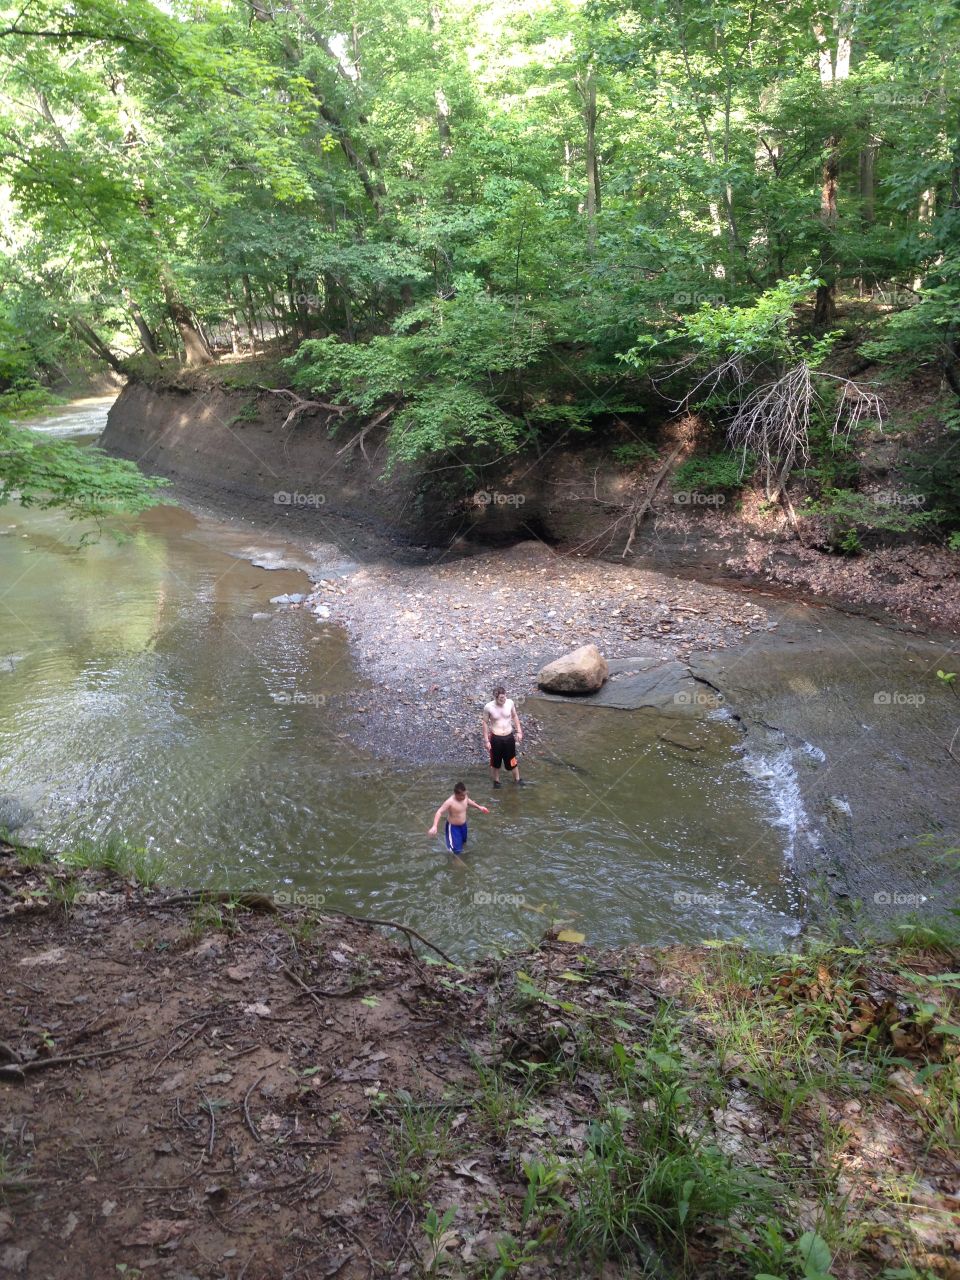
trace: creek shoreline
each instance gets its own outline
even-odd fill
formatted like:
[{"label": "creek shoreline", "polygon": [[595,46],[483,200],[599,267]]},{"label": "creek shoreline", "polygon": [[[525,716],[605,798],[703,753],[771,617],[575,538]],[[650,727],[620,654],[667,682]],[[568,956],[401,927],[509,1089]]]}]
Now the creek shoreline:
[{"label": "creek shoreline", "polygon": [[[576,734],[563,744],[546,740],[541,730],[536,673],[542,665],[582,643],[594,642],[614,665],[608,691],[626,689],[624,704],[643,714],[675,716],[691,680],[717,692],[742,732],[744,745],[781,815],[790,867],[803,891],[808,923],[840,912],[879,921],[890,918],[882,895],[905,898],[940,916],[948,909],[958,883],[913,846],[925,830],[951,830],[960,793],[945,746],[953,730],[951,705],[929,701],[937,723],[912,727],[909,750],[898,740],[905,726],[888,718],[878,724],[883,736],[851,750],[850,744],[875,717],[875,689],[958,661],[957,642],[944,633],[923,634],[915,624],[753,588],[658,572],[635,564],[565,555],[537,539],[494,550],[459,543],[437,554],[369,536],[349,542],[353,522],[327,518],[319,544],[301,521],[283,516],[267,524],[219,506],[210,493],[177,478],[172,490],[199,518],[228,526],[238,534],[225,549],[263,565],[301,569],[312,584],[303,603],[275,607],[324,612],[316,625],[345,631],[361,684],[355,697],[337,700],[338,732],[367,755],[415,769],[435,768],[476,777],[486,774],[478,717],[495,684],[503,682],[520,707],[526,733],[520,765],[530,779],[543,766],[576,759]],[[856,715],[849,728],[829,710],[834,678],[823,645],[845,668],[836,691]],[[810,665],[821,667],[815,682],[825,696],[811,698]],[[904,753],[917,753],[909,779],[900,772]],[[911,803],[897,802],[906,786]],[[849,656],[863,647],[864,661]]]},{"label": "creek shoreline", "polygon": [[[475,469],[400,466],[381,476],[386,463],[386,429],[371,433],[363,453],[344,447],[325,415],[306,411],[290,424],[286,401],[258,385],[228,385],[215,374],[186,376],[170,386],[129,381],[111,408],[100,444],[108,451],[176,481],[201,502],[240,519],[319,541],[331,538],[347,552],[365,560],[387,552],[400,563],[425,563],[439,556],[465,556],[534,539],[562,553],[618,560],[627,535],[616,523],[649,480],[645,472],[612,465],[607,445],[585,444],[476,465]],[[658,496],[637,537],[631,562],[651,572],[684,576],[733,590],[789,592],[792,599],[873,616],[930,634],[960,633],[960,556],[940,547],[903,538],[867,547],[859,557],[828,554],[795,538],[784,514],[767,511],[759,494],[746,490],[733,511],[718,505],[677,504],[666,490]],[[865,460],[875,484],[894,483],[878,457]],[[663,424],[663,440],[669,442],[683,424]]]},{"label": "creek shoreline", "polygon": [[[931,858],[917,855],[915,842],[923,832],[953,829],[958,785],[945,747],[956,725],[948,691],[936,689],[935,670],[956,663],[955,642],[917,634],[916,624],[889,623],[770,593],[665,574],[635,564],[563,554],[540,538],[490,550],[456,537],[440,552],[384,538],[342,512],[304,513],[270,504],[269,521],[242,513],[208,485],[176,477],[171,491],[199,515],[198,539],[261,567],[300,569],[315,586],[293,610],[323,610],[315,625],[347,636],[359,683],[352,695],[320,687],[293,692],[330,696],[338,732],[374,759],[392,761],[407,769],[487,776],[478,715],[496,683],[504,683],[520,705],[526,731],[521,767],[533,779],[541,766],[576,761],[576,715],[564,741],[546,741],[540,730],[535,673],[542,664],[590,640],[613,662],[613,677],[603,697],[583,700],[582,707],[621,705],[665,722],[667,749],[688,754],[700,748],[689,728],[693,686],[716,691],[741,734],[759,781],[783,815],[785,848],[810,901],[820,885],[829,910],[901,893],[942,913],[948,899],[934,884]],[[878,712],[875,696],[887,689],[925,704],[922,715],[902,716],[896,703]]]},{"label": "creek shoreline", "polygon": [[[956,1044],[920,1011],[932,1004],[943,1023],[956,1022],[956,991],[934,977],[957,966],[951,946],[854,949],[820,946],[802,954],[764,956],[739,946],[594,948],[551,928],[534,948],[460,967],[426,961],[422,942],[362,920],[279,905],[267,896],[194,895],[152,887],[121,861],[108,868],[52,861],[0,840],[0,936],[5,1036],[0,1071],[5,1163],[0,1208],[0,1271],[21,1278],[106,1280],[123,1272],[231,1280],[309,1275],[364,1280],[373,1272],[425,1276],[436,1259],[422,1226],[429,1204],[451,1212],[444,1254],[463,1280],[485,1280],[498,1259],[498,1241],[517,1240],[531,1162],[560,1161],[571,1178],[589,1170],[590,1132],[609,1117],[604,1099],[620,1100],[625,1055],[675,1081],[685,1102],[676,1120],[719,1152],[734,1181],[742,1169],[777,1186],[785,1232],[794,1239],[840,1216],[844,1280],[868,1280],[907,1261],[944,1280],[956,1280],[960,1238],[948,1080],[956,1077]],[[743,1255],[768,1218],[762,1204],[731,1233],[725,1212],[697,1221],[691,1242],[703,1280],[752,1280],[759,1255]],[[528,1280],[579,1280],[593,1263],[573,1249],[577,1181],[540,1209],[552,1229],[523,1261]],[[658,1247],[662,1275],[679,1274],[683,1257],[669,1238]],[[420,1124],[431,1145],[411,1159],[403,1142]],[[630,1125],[624,1159],[636,1159],[644,1145]],[[648,1086],[644,1114],[663,1095]]]}]

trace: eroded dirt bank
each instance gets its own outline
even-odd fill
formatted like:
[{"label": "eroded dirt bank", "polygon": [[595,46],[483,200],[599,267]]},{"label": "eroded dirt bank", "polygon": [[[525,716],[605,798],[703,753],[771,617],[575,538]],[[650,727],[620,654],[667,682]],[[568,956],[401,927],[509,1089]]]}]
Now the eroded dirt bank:
[{"label": "eroded dirt bank", "polygon": [[[346,553],[367,557],[386,547],[399,559],[431,559],[464,553],[474,545],[505,545],[535,537],[564,552],[619,558],[628,536],[628,505],[647,488],[655,462],[638,469],[612,466],[609,447],[561,445],[511,461],[441,469],[398,467],[389,479],[380,478],[386,462],[384,434],[371,433],[360,450],[337,416],[309,410],[290,420],[291,401],[258,386],[231,388],[214,381],[159,389],[140,383],[127,384],[110,413],[102,444],[112,453],[135,460],[146,470],[175,478],[188,494],[243,520],[339,545]],[[855,558],[830,555],[796,542],[779,511],[767,512],[754,497],[728,508],[678,502],[667,484],[659,492],[634,544],[634,561],[651,570],[761,586],[771,584],[794,595],[893,616],[916,625],[960,630],[960,557],[941,549],[912,543],[875,549]],[[873,482],[883,487],[885,472],[876,469]]]},{"label": "eroded dirt bank", "polygon": [[759,1271],[795,1275],[813,1250],[837,1280],[873,1280],[907,1264],[955,1280],[960,1239],[955,1177],[957,1058],[954,955],[940,946],[868,953],[823,947],[805,956],[756,956],[736,948],[597,951],[552,930],[536,951],[459,970],[399,931],[276,905],[264,896],[229,903],[142,888],[126,873],[70,869],[0,843],[2,1015],[0,1053],[0,1273],[42,1280],[147,1276],[208,1280],[366,1279],[371,1276],[634,1276],[751,1280]]}]

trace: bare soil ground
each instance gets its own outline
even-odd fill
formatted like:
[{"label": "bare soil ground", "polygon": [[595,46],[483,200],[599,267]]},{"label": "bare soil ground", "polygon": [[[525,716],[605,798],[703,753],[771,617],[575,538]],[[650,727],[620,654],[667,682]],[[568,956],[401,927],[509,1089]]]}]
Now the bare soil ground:
[{"label": "bare soil ground", "polygon": [[[444,963],[417,939],[346,919],[278,909],[267,898],[225,903],[141,888],[115,872],[70,870],[0,843],[0,1275],[47,1279],[157,1277],[235,1280],[386,1276],[751,1277],[770,1266],[764,1232],[784,1245],[784,1276],[799,1275],[799,1242],[823,1241],[836,1279],[960,1275],[956,1151],[955,988],[931,980],[957,965],[955,956],[927,948],[889,958],[846,952],[752,960],[738,949],[599,952],[551,932],[535,952],[461,969]],[[753,1190],[732,1209],[712,1202],[746,1179]],[[680,1161],[693,1172],[671,1189],[670,1170]],[[613,1172],[609,1148],[621,1135],[625,1154]]]}]

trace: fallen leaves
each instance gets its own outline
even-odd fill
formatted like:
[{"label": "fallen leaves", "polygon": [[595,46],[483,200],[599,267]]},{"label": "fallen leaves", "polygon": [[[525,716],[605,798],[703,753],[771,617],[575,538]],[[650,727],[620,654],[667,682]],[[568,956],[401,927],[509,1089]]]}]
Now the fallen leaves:
[{"label": "fallen leaves", "polygon": [[129,1246],[158,1246],[163,1245],[182,1235],[192,1224],[184,1219],[149,1218],[143,1220],[137,1228],[123,1239],[122,1244]]}]

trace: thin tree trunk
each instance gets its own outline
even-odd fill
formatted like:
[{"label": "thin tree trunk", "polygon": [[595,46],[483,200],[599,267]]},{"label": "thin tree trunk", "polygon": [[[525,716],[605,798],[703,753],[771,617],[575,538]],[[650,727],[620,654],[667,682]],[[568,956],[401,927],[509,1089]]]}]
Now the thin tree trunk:
[{"label": "thin tree trunk", "polygon": [[189,309],[183,302],[170,276],[164,271],[162,275],[162,283],[167,309],[183,345],[185,364],[189,367],[203,366],[214,363],[214,358],[205,337],[198,327]]},{"label": "thin tree trunk", "polygon": [[355,147],[343,122],[327,103],[320,101],[318,105],[318,113],[331,127],[345,157],[359,179],[364,190],[375,210],[378,217],[382,217],[384,212],[383,203],[385,189],[381,179],[374,178]]},{"label": "thin tree trunk", "polygon": [[600,210],[601,198],[596,139],[597,114],[596,81],[595,70],[592,63],[588,70],[583,88],[584,108],[584,119],[586,139],[586,172],[587,182],[586,205],[588,246],[591,256],[596,253],[597,217]]},{"label": "thin tree trunk", "polygon": [[159,354],[156,339],[145,319],[137,302],[133,299],[128,290],[124,288],[124,293],[129,311],[137,330],[145,352],[150,356],[156,358]]},{"label": "thin tree trunk", "polygon": [[120,375],[126,377],[128,372],[125,365],[110,349],[84,320],[77,318],[71,317],[68,322],[75,334],[82,342],[113,370]]},{"label": "thin tree trunk", "polygon": [[450,121],[450,108],[442,87],[438,87],[435,91],[436,114],[440,154],[441,160],[448,160],[452,157],[453,151]]},{"label": "thin tree trunk", "polygon": [[256,353],[257,333],[257,313],[249,276],[245,271],[241,276],[243,292],[245,320],[248,328],[251,354]]},{"label": "thin tree trunk", "polygon": [[859,160],[859,183],[861,220],[864,226],[872,226],[875,220],[875,166],[878,144],[872,137],[867,145],[861,150]]},{"label": "thin tree trunk", "polygon": [[[839,145],[837,139],[832,138],[824,167],[821,186],[821,221],[828,234],[824,241],[826,255],[830,252],[831,240],[829,234],[834,230],[837,220],[837,191],[839,172]],[[825,328],[834,320],[836,315],[836,270],[831,263],[822,265],[819,271],[822,283],[817,288],[813,323],[815,327]]]},{"label": "thin tree trunk", "polygon": [[[838,192],[841,138],[833,134],[828,140],[821,182],[821,200],[820,219],[824,229],[822,245],[823,263],[819,272],[822,282],[817,288],[814,316],[814,327],[826,328],[836,317],[836,269],[832,261],[834,233],[838,218]],[[821,85],[825,91],[848,78],[852,46],[850,30],[852,15],[851,0],[842,0],[833,26],[836,44],[832,45],[823,27],[819,24],[813,29],[819,48],[819,65]]]}]

